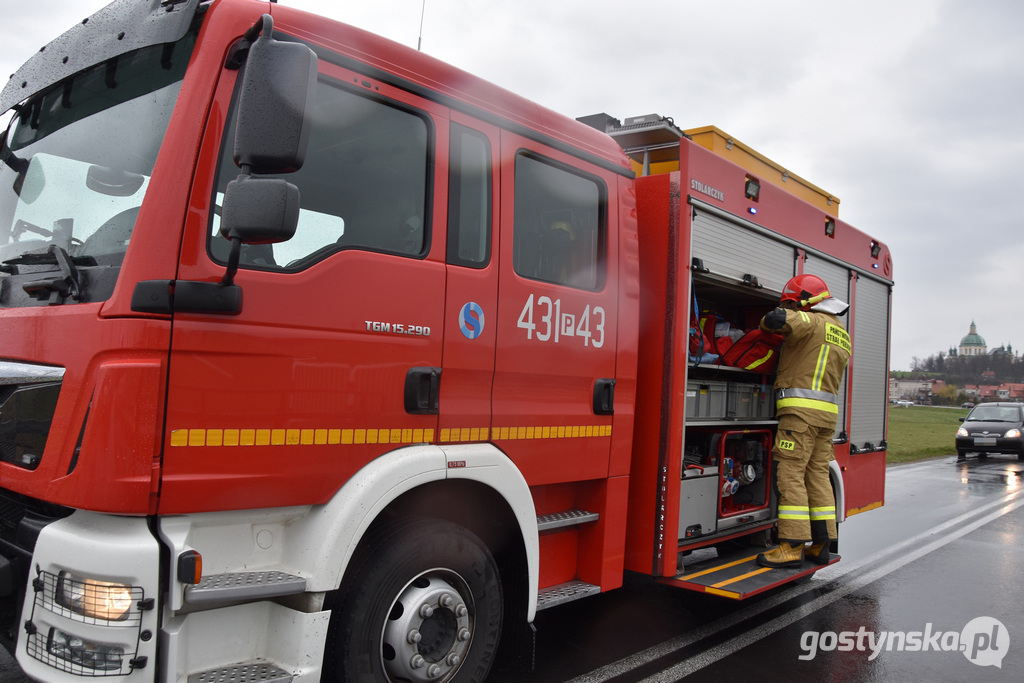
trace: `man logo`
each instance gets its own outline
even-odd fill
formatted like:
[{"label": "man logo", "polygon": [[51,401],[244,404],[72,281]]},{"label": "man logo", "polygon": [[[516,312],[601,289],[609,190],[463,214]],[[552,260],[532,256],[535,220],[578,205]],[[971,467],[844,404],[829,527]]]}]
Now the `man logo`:
[{"label": "man logo", "polygon": [[476,302],[468,302],[462,307],[459,317],[459,325],[461,330],[465,337],[471,340],[478,338],[481,335],[485,325],[485,317],[482,309]]}]

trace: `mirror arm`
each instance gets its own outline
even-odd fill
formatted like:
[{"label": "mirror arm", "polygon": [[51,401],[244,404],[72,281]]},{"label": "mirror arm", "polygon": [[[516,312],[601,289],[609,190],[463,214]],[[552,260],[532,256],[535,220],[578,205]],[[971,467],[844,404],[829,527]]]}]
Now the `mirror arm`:
[{"label": "mirror arm", "polygon": [[260,36],[265,29],[269,36],[273,29],[273,22],[272,17],[268,14],[264,14],[253,26],[248,29],[241,39],[236,42],[231,48],[225,63],[225,68],[232,70],[238,70],[245,62],[248,55],[249,49],[252,45]]},{"label": "mirror arm", "polygon": [[225,274],[221,282],[221,286],[232,286],[234,278],[237,272],[240,259],[241,241],[240,237],[231,237],[231,249],[229,255]]}]

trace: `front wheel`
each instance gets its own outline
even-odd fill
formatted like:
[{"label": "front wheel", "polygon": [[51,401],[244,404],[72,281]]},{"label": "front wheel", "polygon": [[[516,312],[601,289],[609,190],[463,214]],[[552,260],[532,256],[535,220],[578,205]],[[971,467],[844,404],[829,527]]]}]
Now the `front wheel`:
[{"label": "front wheel", "polygon": [[416,683],[477,683],[486,679],[497,650],[502,620],[502,592],[497,565],[486,546],[471,532],[452,523],[430,519],[407,519],[385,524],[371,535],[363,551],[353,560],[351,580],[346,579],[338,596],[340,604],[333,610],[325,655],[324,679],[347,683],[396,683],[407,680]]}]

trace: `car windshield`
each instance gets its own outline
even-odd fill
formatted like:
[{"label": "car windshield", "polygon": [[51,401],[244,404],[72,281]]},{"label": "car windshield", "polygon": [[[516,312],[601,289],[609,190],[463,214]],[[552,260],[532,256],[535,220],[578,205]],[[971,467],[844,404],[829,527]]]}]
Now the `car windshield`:
[{"label": "car windshield", "polygon": [[1017,422],[1021,420],[1020,415],[1020,409],[1015,406],[981,405],[974,408],[968,417],[966,421],[1007,422]]},{"label": "car windshield", "polygon": [[[55,268],[66,262],[78,267],[118,268],[122,262],[134,228],[195,41],[195,34],[191,31],[180,42],[140,49],[83,71],[20,105],[0,143],[0,270],[4,277]],[[31,305],[31,299],[4,297],[3,306]],[[115,278],[83,277],[83,289],[91,282],[112,282]],[[86,292],[79,300],[100,300],[106,297]]]}]

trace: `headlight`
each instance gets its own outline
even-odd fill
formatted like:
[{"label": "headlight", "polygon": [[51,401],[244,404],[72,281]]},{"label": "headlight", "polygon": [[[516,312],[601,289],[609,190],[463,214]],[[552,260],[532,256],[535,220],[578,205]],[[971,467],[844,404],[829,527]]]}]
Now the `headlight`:
[{"label": "headlight", "polygon": [[74,612],[87,617],[112,621],[119,621],[127,619],[133,602],[132,586],[77,577],[67,572],[59,572],[55,598],[59,604],[70,609]]},{"label": "headlight", "polygon": [[959,437],[965,437],[969,436],[969,434],[965,428],[961,426],[958,430],[956,435]]},{"label": "headlight", "polygon": [[1021,438],[1021,429],[1011,429],[1005,433],[1004,438]]},{"label": "headlight", "polygon": [[[108,671],[121,669],[125,649],[119,646],[94,642],[56,629],[51,629],[47,646],[48,652],[56,657],[88,669]],[[101,675],[99,674],[78,674],[82,675]]]}]

